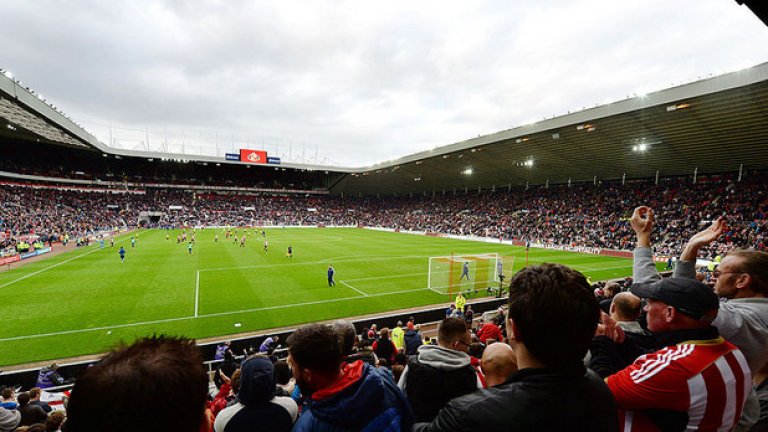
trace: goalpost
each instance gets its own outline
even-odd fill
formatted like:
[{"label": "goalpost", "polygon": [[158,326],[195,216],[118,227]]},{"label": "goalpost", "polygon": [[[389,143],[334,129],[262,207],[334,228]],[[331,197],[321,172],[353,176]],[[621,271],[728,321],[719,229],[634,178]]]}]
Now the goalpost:
[{"label": "goalpost", "polygon": [[[428,288],[437,293],[451,296],[458,292],[470,292],[485,295],[489,288],[499,289],[500,285],[499,273],[504,274],[507,279],[512,272],[514,257],[503,257],[496,253],[485,253],[481,254],[452,254],[448,256],[429,257]],[[465,275],[465,264],[467,269]]]}]

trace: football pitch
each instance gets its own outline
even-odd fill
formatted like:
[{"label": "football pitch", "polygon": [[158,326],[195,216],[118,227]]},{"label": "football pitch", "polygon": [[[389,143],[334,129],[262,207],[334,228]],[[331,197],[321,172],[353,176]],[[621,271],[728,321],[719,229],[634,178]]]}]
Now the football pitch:
[{"label": "football pitch", "polygon": [[[514,272],[526,264],[525,248],[506,245],[351,228],[265,228],[270,250],[264,251],[261,232],[248,228],[245,248],[224,237],[225,229],[198,229],[192,255],[188,253],[187,243],[176,244],[177,231],[141,230],[135,247],[131,247],[130,235],[117,236],[115,246],[74,248],[63,254],[0,273],[0,316],[4,317],[0,332],[0,366],[104,352],[117,343],[157,332],[199,338],[221,336],[318,321],[434,304],[448,305],[450,296],[428,289],[429,256],[494,253],[514,257]],[[631,275],[632,263],[630,259],[531,248],[528,263],[559,262],[579,270],[594,281]],[[328,265],[334,266],[336,286],[329,288],[326,275]],[[128,251],[122,264],[118,252],[120,245]],[[287,246],[293,246],[293,258],[286,257]]]}]

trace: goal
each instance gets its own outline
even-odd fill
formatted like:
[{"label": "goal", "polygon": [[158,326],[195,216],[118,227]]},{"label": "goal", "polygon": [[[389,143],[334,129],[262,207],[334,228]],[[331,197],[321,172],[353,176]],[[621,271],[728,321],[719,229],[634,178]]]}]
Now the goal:
[{"label": "goal", "polygon": [[[436,293],[452,295],[458,292],[469,292],[485,295],[489,288],[499,289],[500,285],[499,271],[508,277],[512,270],[513,257],[503,257],[496,253],[485,253],[481,254],[452,254],[448,256],[429,257],[428,288]],[[468,277],[463,276],[465,263],[468,269]]]}]

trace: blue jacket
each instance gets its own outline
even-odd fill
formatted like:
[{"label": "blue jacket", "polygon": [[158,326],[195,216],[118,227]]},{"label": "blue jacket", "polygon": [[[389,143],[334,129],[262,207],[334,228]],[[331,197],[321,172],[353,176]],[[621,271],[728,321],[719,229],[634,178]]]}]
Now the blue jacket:
[{"label": "blue jacket", "polygon": [[376,369],[359,360],[345,368],[345,374],[361,373],[356,382],[321,400],[308,399],[305,403],[304,409],[292,432],[393,432],[410,431],[413,423],[413,415],[407,400],[401,390],[389,379]]}]

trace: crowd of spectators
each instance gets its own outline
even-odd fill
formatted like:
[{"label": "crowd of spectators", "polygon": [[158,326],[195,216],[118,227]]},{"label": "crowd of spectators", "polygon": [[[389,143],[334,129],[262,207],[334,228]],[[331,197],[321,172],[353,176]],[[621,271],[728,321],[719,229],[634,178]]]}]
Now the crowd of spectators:
[{"label": "crowd of spectators", "polygon": [[73,238],[100,229],[137,225],[143,211],[159,212],[163,216],[151,222],[157,226],[354,225],[493,238],[558,246],[631,250],[634,244],[627,208],[638,202],[650,203],[665,220],[658,229],[657,253],[664,255],[674,255],[680,252],[685,238],[699,229],[702,224],[726,213],[729,217],[729,229],[719,242],[704,247],[704,256],[713,257],[734,247],[751,247],[764,251],[768,245],[765,234],[768,229],[768,194],[764,190],[768,174],[757,171],[739,182],[731,175],[702,177],[694,184],[690,178],[666,178],[656,184],[652,181],[614,182],[508,189],[492,191],[397,197],[347,197],[332,195],[290,195],[199,192],[171,189],[148,188],[137,193],[107,193],[103,191],[33,188],[28,185],[0,184],[0,231],[7,231],[6,243],[13,237],[34,232],[50,237],[66,233]]}]

